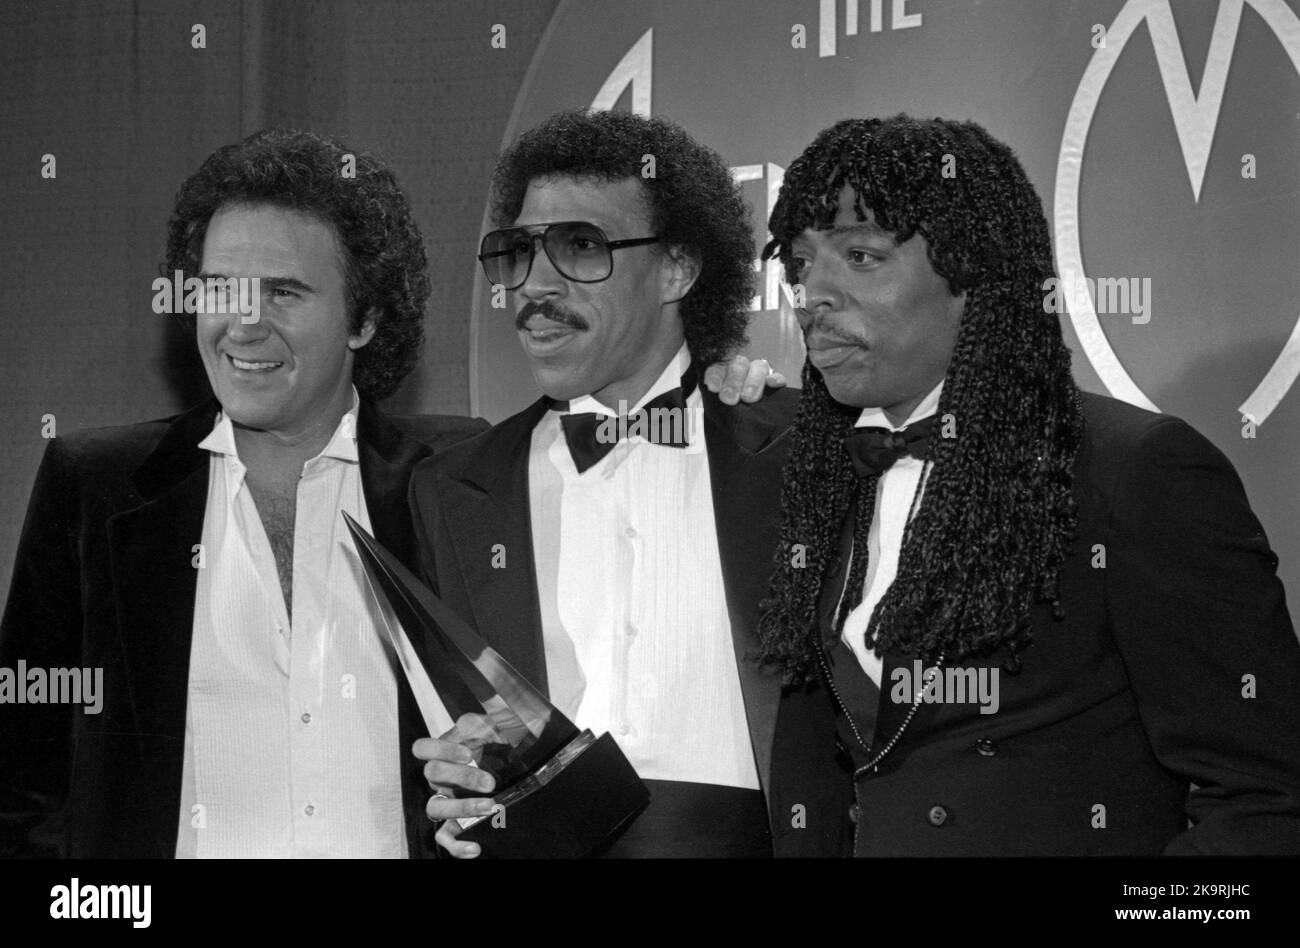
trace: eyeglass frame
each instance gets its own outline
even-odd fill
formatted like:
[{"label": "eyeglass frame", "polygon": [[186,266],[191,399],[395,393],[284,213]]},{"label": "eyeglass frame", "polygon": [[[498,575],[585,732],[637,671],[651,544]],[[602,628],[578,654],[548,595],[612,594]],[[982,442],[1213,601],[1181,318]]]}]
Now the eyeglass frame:
[{"label": "eyeglass frame", "polygon": [[[513,286],[500,285],[508,291],[516,290],[527,282],[537,255],[536,250],[538,241],[551,264],[562,277],[575,283],[592,284],[606,281],[612,277],[614,267],[613,250],[652,244],[663,240],[663,235],[615,240],[609,240],[603,228],[589,221],[571,220],[542,224],[497,228],[485,234],[480,243],[480,251],[477,258],[484,269],[485,276],[491,281],[491,275],[487,273],[487,259],[505,255],[509,250],[485,255],[482,248],[487,239],[495,234],[521,230],[529,239],[530,254],[528,266],[522,279]],[[573,277],[564,272],[547,249],[545,238],[553,227],[578,224],[592,228],[604,238],[604,245],[609,254],[609,272],[601,278],[588,280]],[[542,228],[539,232],[534,228]]]}]

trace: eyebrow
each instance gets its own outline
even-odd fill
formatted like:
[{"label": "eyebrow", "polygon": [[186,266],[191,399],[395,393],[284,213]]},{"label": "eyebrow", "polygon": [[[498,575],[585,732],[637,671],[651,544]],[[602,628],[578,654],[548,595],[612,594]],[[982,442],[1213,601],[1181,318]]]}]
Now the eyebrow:
[{"label": "eyebrow", "polygon": [[871,222],[864,221],[849,225],[833,226],[828,232],[833,236],[845,235],[852,236],[856,235],[888,238],[892,239],[893,235],[888,231]]},{"label": "eyebrow", "polygon": [[610,230],[618,228],[617,224],[605,223],[589,217],[584,219],[565,218],[528,224],[515,224],[497,229],[502,230],[511,230],[538,231],[557,224],[586,224],[598,228],[608,236]]},{"label": "eyebrow", "polygon": [[308,293],[315,293],[315,288],[296,278],[290,277],[263,277],[260,281],[261,286],[273,289],[290,289]]},{"label": "eyebrow", "polygon": [[[259,286],[270,289],[291,289],[303,292],[314,293],[315,289],[299,279],[292,277],[259,277]],[[221,280],[232,279],[228,275],[215,273],[204,272],[199,275],[199,279],[205,282],[209,280]]]},{"label": "eyebrow", "polygon": [[[817,231],[832,237],[849,237],[874,238],[888,240],[896,244],[897,240],[892,233],[871,222],[864,221],[853,224],[834,226],[828,229]],[[791,240],[792,247],[804,236],[800,234]]]}]

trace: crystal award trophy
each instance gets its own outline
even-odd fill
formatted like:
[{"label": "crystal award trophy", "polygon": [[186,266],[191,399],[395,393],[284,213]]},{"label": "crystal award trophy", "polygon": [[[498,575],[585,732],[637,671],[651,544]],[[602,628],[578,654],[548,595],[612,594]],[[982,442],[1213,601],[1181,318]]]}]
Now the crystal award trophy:
[{"label": "crystal award trophy", "polygon": [[[387,630],[432,735],[461,742],[474,753],[477,765],[492,774],[497,784],[492,798],[504,809],[495,816],[462,819],[459,839],[480,843],[482,857],[573,858],[591,855],[613,837],[648,804],[650,794],[612,737],[580,730],[357,522],[344,512],[374,598],[378,626]],[[476,796],[472,791],[457,791],[458,796]],[[456,725],[450,733],[441,734],[452,721]]]}]

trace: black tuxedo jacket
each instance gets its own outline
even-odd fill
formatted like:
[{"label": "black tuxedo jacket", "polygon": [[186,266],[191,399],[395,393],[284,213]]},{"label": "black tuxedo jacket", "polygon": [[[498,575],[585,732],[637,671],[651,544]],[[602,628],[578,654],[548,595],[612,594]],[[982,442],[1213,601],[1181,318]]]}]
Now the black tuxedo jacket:
[{"label": "black tuxedo jacket", "polygon": [[[1033,644],[1021,654],[1018,673],[1007,671],[1004,651],[959,666],[997,672],[999,688],[997,713],[981,714],[977,704],[920,703],[909,721],[915,682],[893,694],[915,657],[886,652],[872,756],[894,743],[876,767],[856,780],[858,855],[1111,855],[1300,853],[1300,652],[1275,570],[1277,561],[1233,469],[1222,453],[1182,421],[1099,396],[1084,395],[1086,434],[1074,468],[1079,534],[1062,572],[1063,621],[1055,621],[1045,603],[1032,610]],[[821,603],[824,628],[838,600],[849,544],[841,543],[839,562],[828,565]],[[834,739],[824,734],[815,753],[834,754]]]},{"label": "black tuxedo jacket", "polygon": [[[21,658],[30,667],[103,667],[102,713],[85,715],[81,706],[16,704],[0,707],[0,851],[10,855],[90,857],[173,857],[180,804],[189,663],[195,589],[194,548],[200,542],[208,487],[209,454],[196,446],[211,431],[218,405],[212,401],[172,419],[78,432],[50,441],[31,497],[0,632],[0,666],[14,669]],[[419,460],[486,427],[482,421],[431,415],[406,421],[416,440],[364,399],[358,417],[358,444],[364,493],[375,534],[400,557],[415,565],[406,492],[410,471]],[[404,799],[410,855],[430,854],[432,825],[423,814],[427,788],[408,748],[423,731],[405,679],[399,681],[400,729]]]},{"label": "black tuxedo jacket", "polygon": [[[797,408],[798,392],[771,392],[759,404],[729,407],[703,389],[705,436],[721,565],[748,725],[778,855],[814,855],[840,851],[848,799],[848,782],[829,757],[807,760],[807,769],[772,760],[774,741],[798,747],[835,726],[829,702],[816,688],[782,695],[780,678],[746,657],[755,650],[758,601],[765,595],[779,530],[781,471],[791,443],[787,430]],[[549,407],[543,398],[487,432],[419,464],[411,478],[411,502],[426,577],[443,598],[532,683],[545,691],[547,676],[531,530],[528,465],[532,432]],[[504,548],[505,569],[493,566]]]}]

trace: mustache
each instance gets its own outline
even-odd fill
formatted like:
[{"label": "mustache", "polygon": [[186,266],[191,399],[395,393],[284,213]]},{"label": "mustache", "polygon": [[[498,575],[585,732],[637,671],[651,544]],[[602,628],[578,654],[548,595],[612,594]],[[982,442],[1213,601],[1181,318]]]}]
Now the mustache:
[{"label": "mustache", "polygon": [[538,316],[561,325],[580,330],[585,330],[589,328],[587,322],[579,315],[558,305],[551,301],[528,302],[516,315],[516,329],[520,331],[524,330],[528,321],[534,316]]},{"label": "mustache", "polygon": [[848,333],[837,327],[830,326],[819,321],[815,321],[807,326],[803,331],[804,343],[812,336],[846,345],[866,346],[870,345],[867,340]]}]

